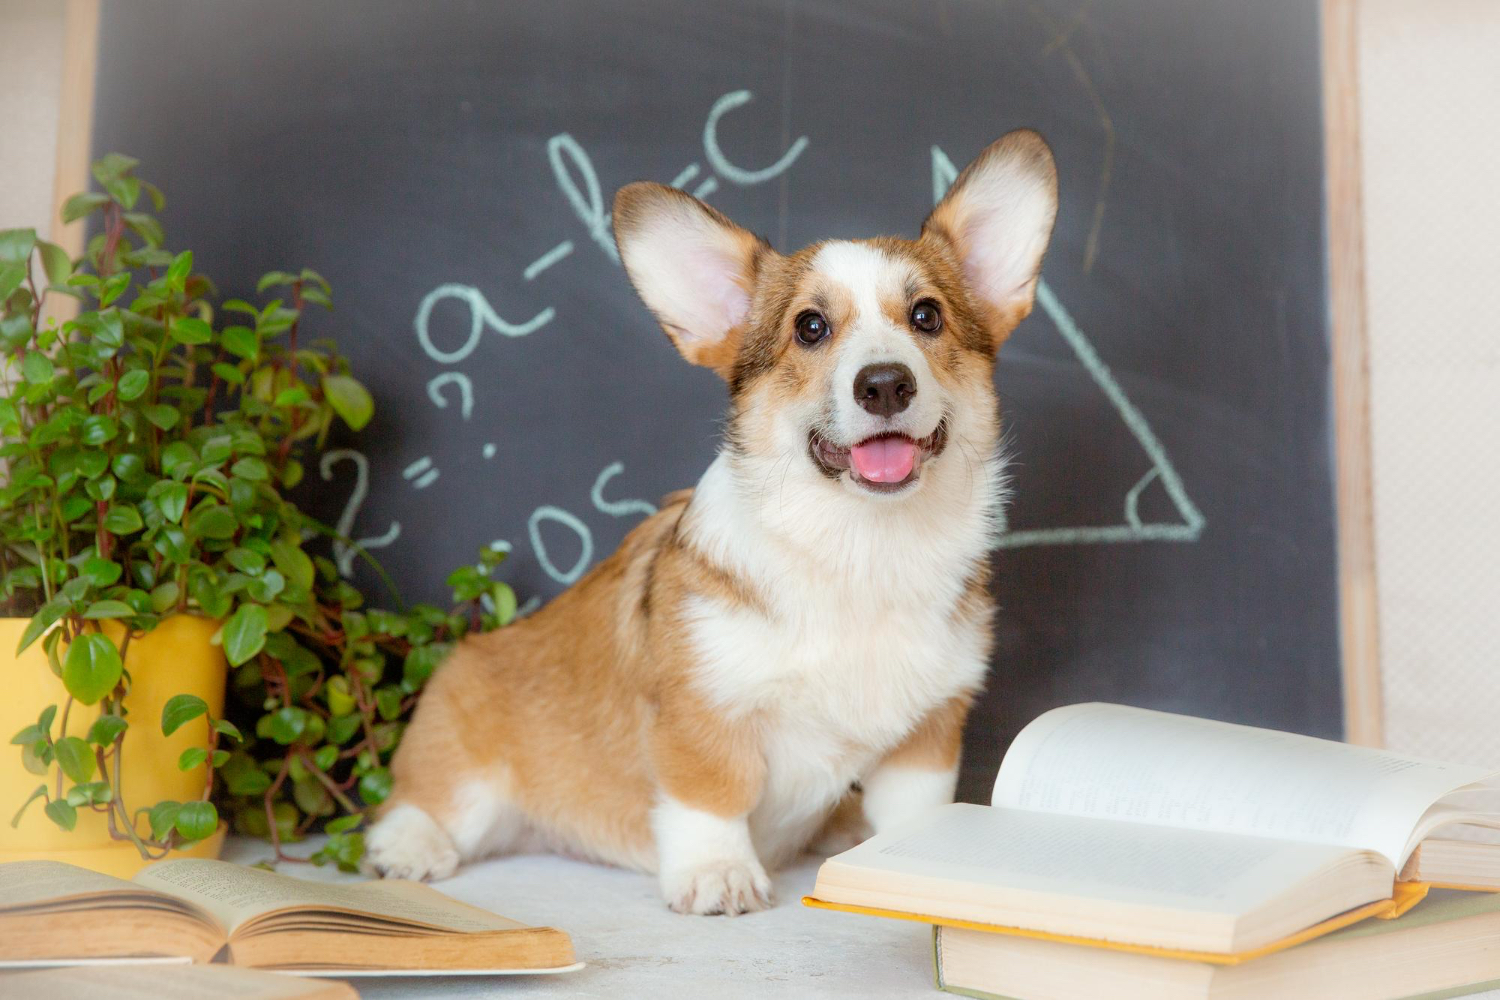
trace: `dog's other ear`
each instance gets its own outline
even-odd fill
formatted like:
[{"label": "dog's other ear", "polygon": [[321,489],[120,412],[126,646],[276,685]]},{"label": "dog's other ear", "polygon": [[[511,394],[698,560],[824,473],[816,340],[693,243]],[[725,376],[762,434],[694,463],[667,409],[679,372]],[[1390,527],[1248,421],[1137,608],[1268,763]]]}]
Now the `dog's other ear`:
[{"label": "dog's other ear", "polygon": [[1057,177],[1052,151],[1037,131],[1021,129],[1010,132],[986,148],[958,177],[923,225],[922,238],[943,240],[957,253],[972,291],[993,312],[992,323],[1001,338],[1031,311],[1042,259],[1049,242],[1057,210]]},{"label": "dog's other ear", "polygon": [[677,189],[649,182],[636,182],[623,187],[614,198],[613,225],[620,256],[632,284],[683,356],[690,362],[713,369],[728,378],[749,313],[756,275],[762,255],[774,252],[764,241],[733,223],[722,214]]}]

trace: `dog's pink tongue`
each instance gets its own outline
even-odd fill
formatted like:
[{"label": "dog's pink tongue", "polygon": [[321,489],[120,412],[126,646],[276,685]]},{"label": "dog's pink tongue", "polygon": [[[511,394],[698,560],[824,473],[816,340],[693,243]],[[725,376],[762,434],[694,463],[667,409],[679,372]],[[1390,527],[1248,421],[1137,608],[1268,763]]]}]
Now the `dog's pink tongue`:
[{"label": "dog's pink tongue", "polygon": [[911,473],[916,461],[917,447],[915,443],[903,437],[884,437],[868,440],[851,448],[852,465],[860,477],[870,482],[883,483],[898,483],[906,479]]}]

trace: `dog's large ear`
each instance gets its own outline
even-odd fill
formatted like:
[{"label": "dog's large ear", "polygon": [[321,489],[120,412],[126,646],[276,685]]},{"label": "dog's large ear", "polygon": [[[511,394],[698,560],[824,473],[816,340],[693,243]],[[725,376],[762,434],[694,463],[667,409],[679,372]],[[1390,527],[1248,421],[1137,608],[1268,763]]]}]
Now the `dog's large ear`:
[{"label": "dog's large ear", "polygon": [[639,182],[624,186],[614,198],[613,225],[620,256],[630,280],[681,354],[690,362],[711,368],[728,378],[749,314],[756,275],[763,255],[774,253],[764,241],[738,226],[718,212],[682,191],[655,183]]},{"label": "dog's large ear", "polygon": [[1031,311],[1043,256],[1050,240],[1057,209],[1057,175],[1051,150],[1043,138],[1033,130],[1014,130],[990,145],[961,173],[923,225],[922,237],[944,241],[957,253],[971,289],[993,313],[992,321],[1002,337]]}]

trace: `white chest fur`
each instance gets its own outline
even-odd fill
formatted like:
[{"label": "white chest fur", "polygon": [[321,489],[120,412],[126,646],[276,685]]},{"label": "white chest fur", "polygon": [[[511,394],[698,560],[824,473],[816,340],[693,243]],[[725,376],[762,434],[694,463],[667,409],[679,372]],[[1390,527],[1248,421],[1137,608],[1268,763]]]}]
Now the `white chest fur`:
[{"label": "white chest fur", "polygon": [[700,600],[688,608],[697,659],[695,679],[704,694],[729,714],[756,718],[767,766],[767,784],[750,824],[758,847],[766,857],[800,849],[832,806],[865,773],[904,738],[924,715],[955,695],[976,689],[983,681],[986,622],[968,621],[957,613],[967,580],[989,549],[989,498],[980,494],[935,516],[919,496],[911,506],[824,503],[808,523],[788,523],[747,505],[726,458],[721,456],[700,483],[693,502],[689,539],[753,585],[765,604],[755,609]]}]

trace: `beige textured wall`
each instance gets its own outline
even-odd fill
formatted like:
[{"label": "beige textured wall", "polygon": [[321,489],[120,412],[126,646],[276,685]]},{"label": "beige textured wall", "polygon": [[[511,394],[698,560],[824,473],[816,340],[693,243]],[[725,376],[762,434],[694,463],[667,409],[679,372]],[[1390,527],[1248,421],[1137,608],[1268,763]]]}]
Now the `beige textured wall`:
[{"label": "beige textured wall", "polygon": [[7,95],[5,136],[0,143],[0,228],[34,228],[44,236],[51,233],[60,102],[62,92],[65,6],[60,0],[0,0],[0,93]]},{"label": "beige textured wall", "polygon": [[1487,0],[1362,0],[1359,43],[1376,547],[1386,742],[1392,749],[1500,765],[1500,4]]}]

